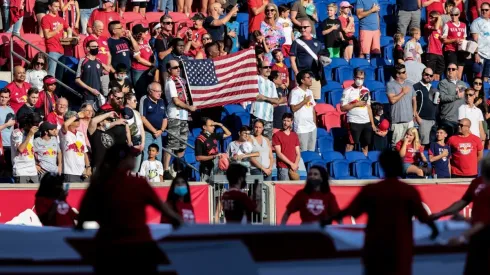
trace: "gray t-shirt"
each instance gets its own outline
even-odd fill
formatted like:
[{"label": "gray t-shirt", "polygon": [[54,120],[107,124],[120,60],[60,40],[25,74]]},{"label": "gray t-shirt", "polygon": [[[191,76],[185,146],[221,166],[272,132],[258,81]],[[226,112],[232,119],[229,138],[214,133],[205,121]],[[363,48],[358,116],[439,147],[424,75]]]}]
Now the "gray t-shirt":
[{"label": "gray t-shirt", "polygon": [[[243,144],[248,143],[246,142],[241,144],[236,141],[232,141],[228,146],[227,151],[231,163],[237,163],[242,165],[248,168],[251,166],[249,158],[245,158],[237,161],[235,161],[231,158],[236,155],[241,155],[245,154],[245,150],[244,149]],[[247,145],[251,146],[248,148],[253,150],[253,146],[251,143]]]},{"label": "gray t-shirt", "polygon": [[46,171],[56,173],[58,172],[57,157],[61,150],[60,149],[59,144],[56,137],[52,137],[47,141],[39,137],[34,140],[33,147],[34,154],[37,161],[38,165]]},{"label": "gray t-shirt", "polygon": [[413,83],[409,81],[406,81],[402,84],[395,81],[390,81],[387,85],[387,95],[391,94],[398,95],[401,91],[403,87],[410,87],[410,92],[405,95],[396,103],[391,105],[391,116],[393,124],[400,123],[405,123],[409,122],[413,120],[413,111],[412,98],[416,96],[415,92],[413,88]]},{"label": "gray t-shirt", "polygon": [[[4,147],[11,146],[11,135],[13,130],[13,126],[12,126],[2,130],[1,133],[2,143]],[[14,114],[14,112],[12,108],[8,106],[4,107],[0,107],[0,125],[4,125],[6,117],[8,113]]]}]

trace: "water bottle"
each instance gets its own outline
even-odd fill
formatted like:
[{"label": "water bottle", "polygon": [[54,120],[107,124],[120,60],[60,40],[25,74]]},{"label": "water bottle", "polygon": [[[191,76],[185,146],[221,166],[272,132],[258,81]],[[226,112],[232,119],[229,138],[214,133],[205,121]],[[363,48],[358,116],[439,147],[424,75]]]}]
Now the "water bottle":
[{"label": "water bottle", "polygon": [[433,102],[433,103],[437,105],[438,104],[439,104],[438,100],[439,102],[440,92],[438,91],[436,91],[434,95]]}]

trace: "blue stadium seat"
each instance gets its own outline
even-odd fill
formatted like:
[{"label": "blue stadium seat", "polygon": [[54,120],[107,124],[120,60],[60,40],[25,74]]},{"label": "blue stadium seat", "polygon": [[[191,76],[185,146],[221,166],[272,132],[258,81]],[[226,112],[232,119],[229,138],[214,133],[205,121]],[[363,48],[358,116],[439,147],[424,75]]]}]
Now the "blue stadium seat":
[{"label": "blue stadium seat", "polygon": [[326,102],[328,101],[328,94],[331,90],[336,89],[343,89],[341,84],[337,82],[333,81],[327,81],[327,84],[321,87],[321,101]]},{"label": "blue stadium seat", "polygon": [[375,172],[375,176],[379,177],[380,178],[385,178],[385,174],[383,169],[381,167],[379,162],[375,162],[374,165]]},{"label": "blue stadium seat", "polygon": [[327,163],[333,162],[335,160],[341,160],[345,159],[343,155],[339,152],[335,151],[330,151],[322,153],[322,159],[326,161],[327,161]]},{"label": "blue stadium seat", "polygon": [[346,160],[350,163],[354,162],[358,160],[366,160],[367,158],[364,154],[364,153],[357,151],[349,151],[351,152],[346,152],[345,155]]},{"label": "blue stadium seat", "polygon": [[490,96],[490,83],[484,81],[483,84],[484,84],[483,86],[485,97],[486,98],[488,99]]},{"label": "blue stadium seat", "polygon": [[324,136],[317,139],[317,147],[319,152],[323,154],[325,152],[334,151],[334,140],[332,136]]},{"label": "blue stadium seat", "polygon": [[355,177],[351,176],[349,172],[349,164],[347,160],[335,160],[330,164],[331,168],[331,175],[333,179],[342,180],[355,179]]},{"label": "blue stadium seat", "polygon": [[245,112],[245,109],[239,104],[228,104],[223,107],[223,111],[228,115],[232,115],[232,114]]},{"label": "blue stadium seat", "polygon": [[236,20],[238,22],[248,22],[249,20],[249,14],[247,13],[237,13]]},{"label": "blue stadium seat", "polygon": [[330,134],[326,129],[322,128],[317,128],[317,139],[318,139],[325,136],[330,136]]},{"label": "blue stadium seat", "polygon": [[394,64],[393,57],[393,45],[388,45],[384,47],[382,47],[382,51],[383,57],[386,61],[388,64],[392,65]]},{"label": "blue stadium seat", "polygon": [[388,45],[393,45],[394,43],[394,41],[392,37],[388,36],[381,36],[380,39],[380,46],[383,47],[387,46]]},{"label": "blue stadium seat", "polygon": [[0,80],[0,89],[6,87],[4,86],[8,85],[8,82],[3,80]]},{"label": "blue stadium seat", "polygon": [[327,66],[333,69],[342,66],[349,66],[349,63],[343,58],[331,58],[332,62]]},{"label": "blue stadium seat", "polygon": [[385,22],[380,22],[380,32],[382,36],[386,36],[387,34],[387,26]]},{"label": "blue stadium seat", "polygon": [[353,68],[349,66],[342,66],[335,69],[335,80],[340,83],[342,83],[347,80],[352,80],[353,78]]},{"label": "blue stadium seat", "polygon": [[[325,80],[330,81],[332,81],[333,80],[332,75],[332,70],[333,68],[329,66],[324,66],[323,68]],[[294,80],[294,77],[293,76],[294,74],[290,74],[293,78],[292,80]]]},{"label": "blue stadium seat", "polygon": [[334,106],[339,103],[342,97],[343,91],[343,89],[334,89],[328,93],[328,98],[327,102],[332,105]]},{"label": "blue stadium seat", "polygon": [[373,100],[379,103],[384,104],[388,104],[389,102],[386,92],[386,90],[385,88],[381,88],[373,91],[371,91],[371,93]]},{"label": "blue stadium seat", "polygon": [[301,157],[303,160],[303,161],[305,164],[314,160],[321,160],[322,158],[317,152],[309,151],[304,151],[302,152],[301,153]]},{"label": "blue stadium seat", "polygon": [[373,163],[378,161],[379,159],[379,157],[381,153],[381,151],[369,151],[368,154],[368,158],[372,163],[373,161]]},{"label": "blue stadium seat", "polygon": [[366,80],[365,82],[364,80],[364,86],[368,88],[371,92],[373,90],[385,88],[385,84],[381,82],[377,81],[370,80]]},{"label": "blue stadium seat", "polygon": [[378,177],[374,176],[373,177],[372,170],[373,172],[372,166],[372,162],[366,159],[367,160],[359,160],[354,163],[353,168],[354,176],[359,179],[378,179]]},{"label": "blue stadium seat", "polygon": [[424,36],[421,36],[419,40],[419,42],[423,48],[427,46],[428,44]]},{"label": "blue stadium seat", "polygon": [[363,70],[365,74],[365,81],[368,80],[375,81],[376,79],[376,68],[375,68],[370,65],[366,66],[363,66],[359,68]]},{"label": "blue stadium seat", "polygon": [[327,161],[323,160],[314,160],[309,163],[308,162],[307,169],[308,170],[313,166],[319,166],[327,168],[327,163],[328,165]]},{"label": "blue stadium seat", "polygon": [[202,132],[202,128],[193,128],[191,131],[193,136],[197,138],[200,134]]},{"label": "blue stadium seat", "polygon": [[322,2],[317,2],[319,3],[315,3],[315,5],[319,21],[322,22],[326,19],[327,19],[328,15],[327,10],[327,5],[329,4]]},{"label": "blue stadium seat", "polygon": [[369,61],[367,59],[361,58],[352,58],[349,63],[351,67],[356,68],[363,66],[369,66],[371,65]]}]

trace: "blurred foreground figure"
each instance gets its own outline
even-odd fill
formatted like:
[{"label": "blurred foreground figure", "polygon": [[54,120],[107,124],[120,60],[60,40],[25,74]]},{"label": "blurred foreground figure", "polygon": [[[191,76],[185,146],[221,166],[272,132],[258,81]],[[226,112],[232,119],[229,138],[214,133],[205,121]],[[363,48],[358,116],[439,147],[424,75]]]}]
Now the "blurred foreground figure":
[{"label": "blurred foreground figure", "polygon": [[350,215],[356,218],[367,212],[368,220],[365,232],[365,240],[362,258],[366,275],[382,275],[386,274],[411,275],[413,249],[412,218],[414,216],[431,227],[432,231],[432,240],[438,235],[438,231],[434,223],[429,220],[429,216],[423,206],[419,192],[414,187],[396,179],[403,174],[403,164],[398,152],[385,149],[380,156],[380,164],[386,175],[386,179],[374,184],[365,185],[346,209],[341,211],[338,215],[324,222],[326,224],[343,217]]},{"label": "blurred foreground figure", "polygon": [[97,221],[100,226],[95,238],[96,242],[95,274],[157,274],[157,266],[159,259],[159,249],[153,240],[147,223],[145,208],[149,205],[169,217],[173,224],[177,225],[181,224],[181,218],[166,204],[162,202],[152,188],[144,178],[132,176],[130,172],[134,167],[136,154],[129,146],[116,144],[107,150],[104,159],[92,177],[90,185],[82,201],[77,228],[82,230],[84,221]]}]

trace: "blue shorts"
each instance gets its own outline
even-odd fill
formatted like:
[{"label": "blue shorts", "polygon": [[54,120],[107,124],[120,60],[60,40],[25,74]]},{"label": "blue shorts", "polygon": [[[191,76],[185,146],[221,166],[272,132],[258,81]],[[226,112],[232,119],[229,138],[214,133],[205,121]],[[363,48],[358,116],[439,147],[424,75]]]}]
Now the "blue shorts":
[{"label": "blue shorts", "polygon": [[408,168],[414,164],[408,163],[403,163],[403,174],[405,174],[406,176]]}]

